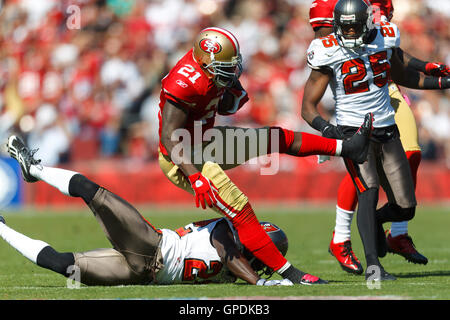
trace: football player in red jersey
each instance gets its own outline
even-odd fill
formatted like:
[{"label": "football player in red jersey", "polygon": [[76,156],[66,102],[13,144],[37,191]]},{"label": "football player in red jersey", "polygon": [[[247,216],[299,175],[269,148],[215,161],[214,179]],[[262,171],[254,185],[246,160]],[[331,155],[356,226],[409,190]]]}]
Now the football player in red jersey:
[{"label": "football player in red jersey", "polygon": [[[347,272],[361,274],[363,270],[360,262],[353,252],[351,244],[351,223],[357,203],[357,194],[350,175],[348,173],[342,181],[338,191],[336,211],[336,223],[329,249],[330,253],[336,258],[343,269]],[[417,128],[413,114],[409,106],[408,98],[402,94],[396,84],[392,82],[389,86],[392,106],[394,106],[396,113],[395,119],[401,134],[401,140],[408,159],[415,185],[417,181],[417,172],[421,157],[421,151],[418,141]],[[426,264],[428,260],[416,250],[411,238],[408,234],[408,221],[393,222],[387,237],[388,250],[393,253],[401,255],[408,261],[420,264]],[[333,11],[337,0],[314,0],[310,8],[309,21],[315,32],[315,38],[326,36],[333,32]],[[450,68],[442,63],[434,62],[425,62],[413,57],[399,49],[399,54],[406,66],[417,70],[427,75],[444,77],[450,75]],[[373,15],[376,23],[381,23],[392,20],[394,8],[391,0],[370,0],[373,10]]]},{"label": "football player in red jersey", "polygon": [[[236,230],[243,245],[257,258],[281,275],[295,283],[324,283],[321,279],[307,275],[293,266],[282,256],[260,225],[247,198],[228,177],[224,171],[257,156],[279,152],[297,156],[305,156],[315,154],[326,154],[357,157],[357,161],[364,161],[366,154],[366,143],[371,130],[371,116],[366,116],[361,132],[348,141],[330,139],[276,127],[254,128],[214,127],[214,121],[217,113],[225,115],[233,114],[242,107],[249,98],[238,80],[242,70],[242,60],[238,41],[232,33],[224,29],[211,27],[201,31],[194,41],[194,47],[183,56],[163,79],[160,97],[160,110],[159,114],[160,126],[159,164],[163,172],[172,183],[195,196],[196,207],[209,207],[228,218]],[[245,135],[244,144],[236,143],[236,136],[239,132]],[[205,151],[215,149],[214,158],[208,161]],[[182,135],[185,148],[180,153],[180,143],[177,134]],[[256,146],[259,150],[256,155],[249,150]],[[205,138],[214,131],[212,142]],[[361,155],[356,154],[359,147]],[[243,161],[235,160],[240,157]],[[211,147],[213,143],[219,144]]]}]

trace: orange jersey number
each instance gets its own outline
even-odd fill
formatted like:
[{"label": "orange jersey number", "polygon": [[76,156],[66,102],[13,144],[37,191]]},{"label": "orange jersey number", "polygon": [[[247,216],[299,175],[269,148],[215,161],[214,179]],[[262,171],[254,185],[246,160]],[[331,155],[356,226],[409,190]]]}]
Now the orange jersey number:
[{"label": "orange jersey number", "polygon": [[218,274],[222,268],[222,263],[218,261],[210,261],[210,266],[208,267],[206,263],[202,260],[198,259],[185,259],[184,264],[183,281],[193,281],[197,277],[203,279],[207,279],[214,276]]},{"label": "orange jersey number", "polygon": [[395,37],[395,32],[393,27],[391,27],[389,22],[380,22],[381,27],[381,33],[383,36],[384,37]]},{"label": "orange jersey number", "polygon": [[338,44],[337,40],[334,35],[330,35],[322,38],[322,42],[325,48],[329,48],[333,46],[338,46]]}]

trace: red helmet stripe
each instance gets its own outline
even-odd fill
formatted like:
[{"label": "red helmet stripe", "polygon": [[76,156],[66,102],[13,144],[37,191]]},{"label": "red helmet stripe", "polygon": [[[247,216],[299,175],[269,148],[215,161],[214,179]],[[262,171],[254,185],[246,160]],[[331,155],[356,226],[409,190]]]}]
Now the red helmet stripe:
[{"label": "red helmet stripe", "polygon": [[224,29],[215,27],[211,27],[203,30],[200,32],[210,31],[214,31],[218,32],[222,34],[228,38],[232,44],[235,51],[236,55],[238,54],[240,50],[239,43],[235,36],[230,32]]}]

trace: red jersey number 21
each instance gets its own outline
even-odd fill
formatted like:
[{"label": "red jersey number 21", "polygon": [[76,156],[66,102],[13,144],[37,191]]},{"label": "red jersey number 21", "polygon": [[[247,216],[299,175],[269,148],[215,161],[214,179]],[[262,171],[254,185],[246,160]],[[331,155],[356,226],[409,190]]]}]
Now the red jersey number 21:
[{"label": "red jersey number 21", "polygon": [[196,72],[194,67],[188,64],[185,65],[179,69],[177,73],[178,73],[186,77],[190,82],[194,84],[197,79],[201,76],[200,72],[197,71]]}]

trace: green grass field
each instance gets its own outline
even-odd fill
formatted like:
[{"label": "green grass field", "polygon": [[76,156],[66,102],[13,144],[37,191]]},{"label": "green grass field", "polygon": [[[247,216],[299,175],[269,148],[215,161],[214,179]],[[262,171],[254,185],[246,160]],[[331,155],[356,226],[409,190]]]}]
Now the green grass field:
[{"label": "green grass field", "polygon": [[[429,262],[426,266],[407,263],[402,257],[390,254],[381,260],[387,271],[398,277],[397,281],[383,282],[379,289],[370,289],[362,276],[350,275],[341,270],[337,263],[327,250],[334,224],[334,212],[332,204],[327,208],[301,207],[297,209],[278,209],[257,208],[257,214],[260,220],[270,221],[280,226],[288,234],[289,242],[288,260],[300,268],[329,281],[329,285],[315,286],[271,287],[259,287],[247,285],[242,282],[224,285],[121,286],[117,287],[92,287],[82,286],[78,289],[68,289],[65,277],[39,267],[27,260],[0,238],[0,300],[59,299],[155,299],[227,298],[238,297],[254,299],[272,298],[281,299],[384,299],[441,300],[450,299],[450,251],[449,241],[450,211],[448,207],[426,207],[418,208],[416,217],[409,225],[409,230],[419,251],[428,257]],[[81,251],[110,246],[96,221],[88,210],[69,211],[33,212],[29,211],[9,213],[4,214],[8,225],[30,237],[48,242],[58,251]],[[142,214],[155,226],[161,228],[176,228],[193,221],[215,217],[214,213],[179,209],[168,210],[154,209],[141,209]],[[362,247],[354,218],[353,227],[353,249],[365,266]]]}]

